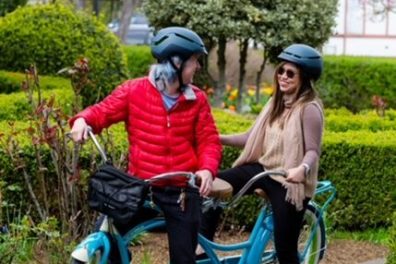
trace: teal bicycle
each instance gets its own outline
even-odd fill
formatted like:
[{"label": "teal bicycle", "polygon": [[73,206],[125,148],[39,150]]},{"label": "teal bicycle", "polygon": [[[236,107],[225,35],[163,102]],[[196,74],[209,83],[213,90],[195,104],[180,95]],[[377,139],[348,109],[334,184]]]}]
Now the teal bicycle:
[{"label": "teal bicycle", "polygon": [[[263,198],[263,204],[252,231],[248,239],[238,243],[225,245],[210,241],[199,234],[199,243],[209,258],[197,261],[198,264],[254,264],[277,263],[276,250],[271,246],[273,237],[273,222],[271,205],[266,201],[264,192],[259,189],[254,191],[258,196]],[[145,233],[165,226],[165,222],[158,207],[147,201],[144,206],[157,212],[157,217],[139,224],[122,236],[118,232],[112,223],[112,219],[106,215],[98,231],[90,234],[75,248],[71,255],[73,264],[90,263],[106,264],[108,260],[111,247],[110,239],[114,239],[123,264],[130,263],[128,247],[133,240]],[[305,212],[302,228],[299,239],[299,253],[300,263],[309,264],[317,264],[323,258],[326,248],[326,229],[324,221],[324,214],[330,204],[335,198],[336,190],[330,181],[319,181],[314,197],[319,197],[321,202],[311,200]],[[224,206],[234,206],[248,189],[259,179],[273,175],[285,175],[280,171],[266,171],[255,176],[238,192],[228,204],[224,199],[232,195],[232,190],[229,184],[219,179],[215,180],[211,198],[205,201],[203,206]],[[195,175],[189,172],[170,172],[153,177],[150,181],[177,176],[183,176],[187,178],[190,186],[195,188]],[[215,251],[243,251],[241,253],[225,257],[219,257]],[[92,138],[103,159],[107,159],[104,152],[91,133]]]}]

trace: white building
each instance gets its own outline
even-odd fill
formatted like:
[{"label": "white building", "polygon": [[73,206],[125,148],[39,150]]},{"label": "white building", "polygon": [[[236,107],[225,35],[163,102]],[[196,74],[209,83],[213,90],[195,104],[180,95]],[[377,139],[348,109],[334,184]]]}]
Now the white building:
[{"label": "white building", "polygon": [[[322,51],[326,54],[335,55],[377,56],[384,57],[396,57],[396,2],[393,0],[386,0],[381,2],[387,3],[389,7],[393,7],[393,11],[391,10],[384,11],[384,6],[380,5],[375,6],[366,0],[339,0],[338,14],[336,20],[337,25],[334,30],[334,34],[324,46]],[[375,12],[381,8],[382,12]]]}]

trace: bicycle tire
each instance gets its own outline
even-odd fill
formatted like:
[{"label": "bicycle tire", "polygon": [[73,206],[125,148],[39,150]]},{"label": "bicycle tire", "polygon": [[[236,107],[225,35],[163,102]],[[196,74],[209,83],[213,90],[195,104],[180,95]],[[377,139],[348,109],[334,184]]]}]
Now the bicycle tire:
[{"label": "bicycle tire", "polygon": [[[300,263],[305,264],[318,264],[324,255],[326,245],[325,228],[323,218],[319,219],[320,212],[314,205],[309,204],[305,212],[299,238],[298,245],[299,256],[304,256],[299,258],[302,259]],[[312,240],[308,241],[312,233],[316,229],[315,233],[312,238]],[[318,222],[318,223],[314,229],[314,225]],[[302,255],[306,252],[305,256]]]}]

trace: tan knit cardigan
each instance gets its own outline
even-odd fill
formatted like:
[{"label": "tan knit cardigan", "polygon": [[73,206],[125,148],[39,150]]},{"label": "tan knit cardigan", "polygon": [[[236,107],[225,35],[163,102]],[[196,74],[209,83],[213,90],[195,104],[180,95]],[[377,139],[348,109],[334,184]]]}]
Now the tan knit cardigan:
[{"label": "tan knit cardigan", "polygon": [[[299,103],[297,100],[292,107],[289,116],[285,121],[284,126],[283,140],[284,152],[282,159],[282,169],[287,170],[301,165],[305,153],[304,146],[304,139],[302,117],[303,109],[309,104],[315,105],[320,110],[323,120],[323,110],[319,100],[314,100],[307,103]],[[266,105],[257,118],[251,130],[245,146],[238,159],[234,162],[233,167],[247,163],[258,162],[265,152],[265,148],[263,145],[265,126],[267,125],[269,116],[270,109],[272,108],[273,100],[271,99]],[[316,188],[319,162],[317,161],[311,169],[309,175],[308,174],[304,183],[294,183],[286,182],[285,178],[281,176],[270,176],[275,180],[281,183],[287,190],[286,200],[295,205],[298,211],[302,209],[302,203],[305,197],[313,197]]]}]

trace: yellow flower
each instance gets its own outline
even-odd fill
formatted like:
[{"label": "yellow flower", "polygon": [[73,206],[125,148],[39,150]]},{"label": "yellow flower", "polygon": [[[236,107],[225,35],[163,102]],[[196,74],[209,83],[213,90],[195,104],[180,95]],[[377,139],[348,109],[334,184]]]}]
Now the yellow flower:
[{"label": "yellow flower", "polygon": [[231,96],[235,97],[236,98],[238,94],[238,90],[236,89],[235,89],[231,91]]},{"label": "yellow flower", "polygon": [[262,88],[262,91],[264,94],[271,95],[273,94],[274,90],[272,86],[269,86]]},{"label": "yellow flower", "polygon": [[253,97],[255,94],[255,90],[253,89],[248,89],[247,92],[248,96]]}]

